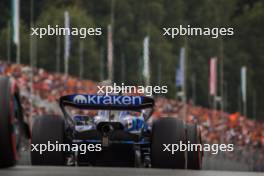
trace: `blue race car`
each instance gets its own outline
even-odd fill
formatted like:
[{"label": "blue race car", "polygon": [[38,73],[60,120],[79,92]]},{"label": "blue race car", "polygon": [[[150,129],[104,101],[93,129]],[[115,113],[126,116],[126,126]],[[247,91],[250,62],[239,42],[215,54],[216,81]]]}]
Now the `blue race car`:
[{"label": "blue race car", "polygon": [[32,131],[32,145],[39,148],[31,152],[32,165],[67,165],[90,166],[106,166],[129,167],[179,168],[201,169],[201,164],[202,152],[173,151],[173,153],[164,151],[164,145],[190,141],[192,143],[201,143],[199,132],[196,125],[185,125],[183,121],[175,118],[164,118],[151,122],[150,118],[152,114],[154,106],[154,101],[151,97],[137,96],[99,95],[76,94],[72,95],[67,95],[60,98],[59,102],[64,118],[58,116],[46,115],[36,118]]}]

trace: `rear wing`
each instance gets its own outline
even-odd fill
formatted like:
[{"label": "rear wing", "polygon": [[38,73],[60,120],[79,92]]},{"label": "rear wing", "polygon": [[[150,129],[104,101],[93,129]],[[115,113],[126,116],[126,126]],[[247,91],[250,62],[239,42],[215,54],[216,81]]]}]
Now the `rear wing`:
[{"label": "rear wing", "polygon": [[65,106],[70,106],[75,107],[81,109],[86,109],[105,110],[138,110],[148,108],[152,108],[154,105],[154,101],[152,98],[143,96],[130,96],[108,95],[100,95],[80,94],[72,94],[74,95],[70,95],[62,96],[59,101],[62,108]]},{"label": "rear wing", "polygon": [[79,94],[72,94],[74,95],[69,95],[63,96],[59,99],[59,103],[62,111],[67,121],[72,125],[74,125],[74,122],[70,116],[66,111],[64,106],[69,106],[85,110],[85,109],[98,110],[140,110],[148,108],[151,108],[151,112],[147,118],[149,118],[153,111],[154,103],[154,99],[150,98],[151,97],[139,96],[129,96],[107,95],[101,95]]}]

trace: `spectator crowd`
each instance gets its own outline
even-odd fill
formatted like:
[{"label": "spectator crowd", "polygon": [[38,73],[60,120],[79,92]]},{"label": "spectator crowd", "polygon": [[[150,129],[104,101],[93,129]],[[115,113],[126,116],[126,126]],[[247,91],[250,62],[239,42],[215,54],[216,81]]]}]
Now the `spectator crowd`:
[{"label": "spectator crowd", "polygon": [[[183,110],[187,114],[184,120],[191,123],[195,123],[199,124],[202,133],[203,143],[230,143],[234,144],[235,151],[231,153],[225,152],[225,157],[252,165],[252,167],[257,167],[264,170],[264,123],[253,120],[243,116],[236,112],[232,114],[197,106],[191,104],[184,105],[175,100],[157,97],[155,102],[155,110],[153,114],[153,118],[169,116],[178,118],[182,117]],[[30,119],[33,117],[46,113],[59,114],[60,112],[56,100],[62,95],[74,93],[90,93],[95,94],[97,91],[97,87],[98,83],[90,80],[82,80],[74,77],[56,73],[49,73],[42,69],[35,68],[32,70],[29,66],[1,63],[0,61],[0,75],[7,75],[15,79],[19,87],[22,100],[22,104],[24,112],[26,118]]]}]

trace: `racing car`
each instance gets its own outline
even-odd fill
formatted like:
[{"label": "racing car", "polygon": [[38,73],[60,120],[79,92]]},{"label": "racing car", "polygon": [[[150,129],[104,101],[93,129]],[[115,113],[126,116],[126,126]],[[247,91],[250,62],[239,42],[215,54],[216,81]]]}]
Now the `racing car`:
[{"label": "racing car", "polygon": [[201,138],[199,129],[197,125],[186,124],[181,120],[177,118],[167,117],[163,117],[156,120],[151,119],[155,102],[151,97],[141,96],[111,95],[70,94],[60,97],[58,102],[63,114],[63,117],[51,115],[43,115],[35,119],[32,130],[32,145],[53,143],[54,144],[67,144],[71,145],[75,144],[79,145],[84,144],[89,145],[100,146],[102,150],[94,151],[87,151],[85,154],[80,151],[62,150],[44,151],[41,153],[38,151],[31,151],[31,159],[32,165],[64,165],[87,166],[105,166],[128,167],[176,168],[183,169],[201,169],[202,165],[202,152],[198,151],[176,151],[172,153],[164,151],[164,144],[172,144],[189,141],[197,144],[201,143]]},{"label": "racing car", "polygon": [[22,147],[22,140],[26,139],[30,139],[30,132],[29,127],[24,118],[21,103],[19,94],[19,90],[17,86],[16,81],[8,77],[4,76],[0,76],[0,167],[8,167],[12,166],[16,164],[20,157],[20,151]]}]

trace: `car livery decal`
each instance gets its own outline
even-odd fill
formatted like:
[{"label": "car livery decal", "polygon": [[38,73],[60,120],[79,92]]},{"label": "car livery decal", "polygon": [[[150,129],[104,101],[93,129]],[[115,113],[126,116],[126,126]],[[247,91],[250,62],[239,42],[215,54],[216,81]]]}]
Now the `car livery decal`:
[{"label": "car livery decal", "polygon": [[107,95],[90,95],[78,94],[74,94],[76,95],[71,95],[71,98],[70,98],[73,103],[83,105],[121,105],[141,105],[143,101],[143,97],[139,96],[125,96]]}]

